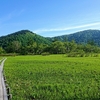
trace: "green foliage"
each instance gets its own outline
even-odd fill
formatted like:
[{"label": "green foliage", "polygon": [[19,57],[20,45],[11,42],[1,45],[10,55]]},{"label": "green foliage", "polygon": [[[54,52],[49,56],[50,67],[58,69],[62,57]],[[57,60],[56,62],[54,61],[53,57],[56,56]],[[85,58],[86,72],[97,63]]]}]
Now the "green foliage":
[{"label": "green foliage", "polygon": [[14,42],[10,42],[6,48],[7,53],[15,53],[16,51],[16,53],[20,52],[21,45],[22,44],[17,41],[12,41]]},{"label": "green foliage", "polygon": [[39,55],[41,56],[24,56],[8,57],[8,58],[5,63],[4,69],[7,81],[7,82],[10,86],[12,95],[13,95],[13,100],[99,100],[100,98],[100,58],[98,57],[73,57],[67,58],[66,56],[62,55],[57,55],[43,56]]},{"label": "green foliage", "polygon": [[63,43],[59,41],[56,41],[52,43],[51,46],[51,52],[54,54],[60,54],[65,53],[65,48],[64,43]]},{"label": "green foliage", "polygon": [[50,55],[50,53],[48,52],[43,52],[42,55],[45,56]]},{"label": "green foliage", "polygon": [[74,52],[70,52],[72,53],[68,53],[67,56],[68,57],[83,57],[84,55],[84,53]]},{"label": "green foliage", "polygon": [[0,48],[0,54],[6,53],[5,52],[5,51],[1,46]]},{"label": "green foliage", "polygon": [[10,34],[9,35],[0,37],[0,47],[1,45],[4,49],[10,44],[8,43],[13,43],[15,41],[19,41],[17,42],[21,43],[22,46],[25,46],[33,44],[33,42],[42,43],[46,44],[50,44],[50,41],[49,40],[45,38],[30,31],[26,30],[21,30],[23,31],[20,31]]},{"label": "green foliage", "polygon": [[[83,51],[85,53],[100,53],[100,47],[97,47],[98,44],[99,46],[99,41],[97,45],[95,38],[96,40],[99,36],[100,37],[99,35],[100,31],[94,30],[89,30],[83,31],[73,34],[67,35],[67,37],[65,36],[56,37],[49,39],[51,38],[45,38],[36,34],[31,32],[31,31],[26,30],[22,30],[22,31],[17,32],[6,36],[0,37],[0,47],[6,51],[6,53],[15,53],[23,55],[32,54],[32,55],[41,54],[44,52],[49,52],[51,54],[62,54],[69,53],[69,56],[74,56],[78,55],[75,53],[79,53],[80,51]],[[82,54],[81,52],[80,55],[80,56],[84,56],[83,52]],[[85,40],[82,39],[87,39]],[[52,39],[52,43],[51,41]],[[64,42],[61,42],[62,41]]]},{"label": "green foliage", "polygon": [[50,38],[52,42],[54,39],[55,39],[59,41],[64,41],[62,42],[70,41],[74,40],[76,43],[81,44],[85,44],[90,43],[88,44],[96,45],[100,46],[100,30],[84,30],[86,31],[82,31],[67,35],[58,36],[56,37]]}]

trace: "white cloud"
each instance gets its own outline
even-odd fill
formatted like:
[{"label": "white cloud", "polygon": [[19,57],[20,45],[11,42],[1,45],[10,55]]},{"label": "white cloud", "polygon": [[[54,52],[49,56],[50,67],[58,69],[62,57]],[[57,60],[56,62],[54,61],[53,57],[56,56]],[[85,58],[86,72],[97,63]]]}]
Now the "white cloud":
[{"label": "white cloud", "polygon": [[87,24],[75,26],[64,28],[56,28],[46,29],[42,29],[34,30],[34,32],[38,33],[49,32],[62,31],[72,30],[75,29],[88,28],[98,25],[100,25],[100,22],[97,22],[93,23]]},{"label": "white cloud", "polygon": [[7,14],[7,15],[0,18],[0,22],[5,22],[12,19],[13,18],[17,17],[23,14],[25,11],[24,9],[19,10],[21,11],[17,11],[15,10]]}]

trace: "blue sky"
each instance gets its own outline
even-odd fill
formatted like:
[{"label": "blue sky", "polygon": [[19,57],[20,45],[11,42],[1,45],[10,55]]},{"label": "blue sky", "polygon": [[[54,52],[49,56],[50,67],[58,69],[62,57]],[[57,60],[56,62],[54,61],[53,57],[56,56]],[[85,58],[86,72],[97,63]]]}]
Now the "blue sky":
[{"label": "blue sky", "polygon": [[100,0],[0,0],[0,36],[2,36],[21,30],[25,30],[27,29],[36,33],[43,36],[47,37],[51,37],[55,36],[68,34],[83,30],[92,29],[100,29]]}]

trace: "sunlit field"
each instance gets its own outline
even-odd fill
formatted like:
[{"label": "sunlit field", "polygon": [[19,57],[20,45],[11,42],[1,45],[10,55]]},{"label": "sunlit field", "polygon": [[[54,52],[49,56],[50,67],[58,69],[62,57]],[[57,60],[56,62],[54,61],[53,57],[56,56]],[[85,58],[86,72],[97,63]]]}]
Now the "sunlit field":
[{"label": "sunlit field", "polygon": [[12,97],[13,97],[12,100],[100,100],[100,57],[66,57],[66,55],[54,55],[44,56],[38,55],[40,56],[22,56],[8,57],[8,58],[5,63],[4,69],[7,81],[11,89]]}]

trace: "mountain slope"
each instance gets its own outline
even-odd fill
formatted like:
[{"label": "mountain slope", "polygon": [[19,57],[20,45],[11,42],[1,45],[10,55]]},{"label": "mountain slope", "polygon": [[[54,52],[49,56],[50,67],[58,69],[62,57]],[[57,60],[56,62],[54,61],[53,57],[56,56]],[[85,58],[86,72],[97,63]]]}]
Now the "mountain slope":
[{"label": "mountain slope", "polygon": [[17,41],[19,42],[24,46],[28,44],[28,42],[31,42],[29,41],[40,43],[48,44],[51,42],[49,40],[43,37],[32,32],[28,30],[23,30],[10,34],[9,35],[0,37],[0,46],[4,47],[3,48],[7,46],[7,44],[8,46],[10,42]]},{"label": "mountain slope", "polygon": [[75,40],[75,42],[81,44],[79,43],[84,44],[85,44],[89,41],[93,41],[96,45],[100,46],[100,30],[86,30],[78,32],[72,34],[59,36],[51,38],[46,38],[36,34],[28,30],[23,30],[10,34],[9,35],[0,37],[0,46],[2,46],[4,48],[8,46],[9,44],[10,43],[14,41],[17,41],[23,45],[21,46],[27,46],[30,41],[35,42],[39,44],[41,43],[45,44],[49,44],[53,41],[57,40],[62,41],[70,41]]},{"label": "mountain slope", "polygon": [[61,41],[67,41],[65,40],[70,41],[74,40],[77,42],[75,43],[80,43],[84,44],[88,42],[89,41],[93,41],[96,45],[100,46],[100,30],[86,30],[78,32],[72,34],[59,36],[51,38],[51,40],[55,40],[53,39]]}]

